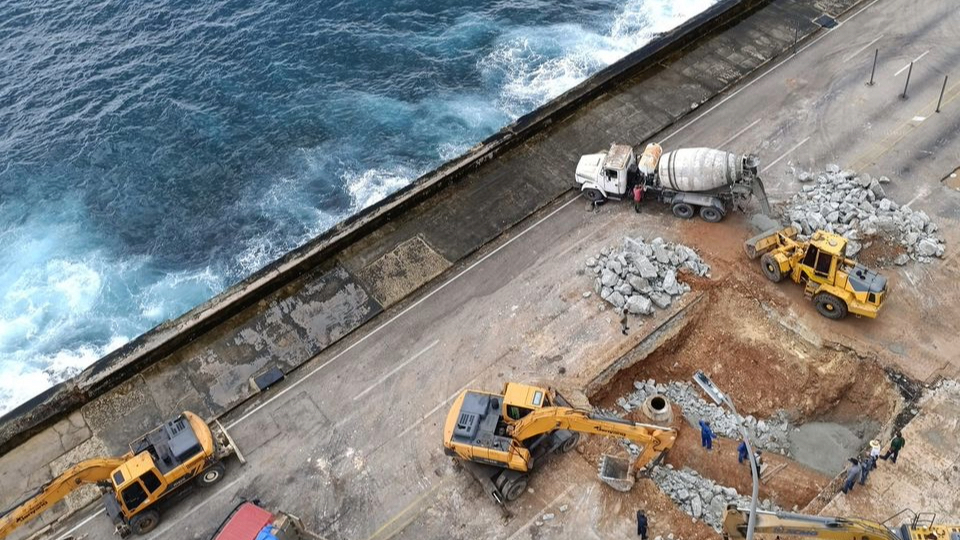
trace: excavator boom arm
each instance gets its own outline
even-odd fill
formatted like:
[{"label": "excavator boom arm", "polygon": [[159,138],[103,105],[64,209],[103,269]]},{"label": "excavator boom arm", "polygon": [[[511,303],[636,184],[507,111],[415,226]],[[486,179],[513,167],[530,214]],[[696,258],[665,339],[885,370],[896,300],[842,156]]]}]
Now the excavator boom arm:
[{"label": "excavator boom arm", "polygon": [[582,410],[566,407],[546,407],[529,414],[516,423],[513,430],[513,438],[520,442],[545,433],[561,429],[582,433],[590,433],[610,437],[621,437],[643,446],[645,452],[656,453],[665,451],[671,447],[676,438],[676,432],[673,428],[635,423],[615,417],[606,417]]},{"label": "excavator boom arm", "polygon": [[[832,540],[901,540],[897,534],[883,525],[865,520],[823,516],[811,516],[793,513],[757,511],[755,533],[769,536],[808,537],[812,536]],[[726,540],[745,539],[749,513],[747,509],[728,508],[723,524],[723,535]]]},{"label": "excavator boom arm", "polygon": [[132,456],[128,454],[119,458],[102,458],[87,460],[72,467],[44,486],[33,495],[22,501],[4,513],[0,517],[0,538],[4,538],[17,528],[30,521],[83,485],[109,480],[112,472]]}]

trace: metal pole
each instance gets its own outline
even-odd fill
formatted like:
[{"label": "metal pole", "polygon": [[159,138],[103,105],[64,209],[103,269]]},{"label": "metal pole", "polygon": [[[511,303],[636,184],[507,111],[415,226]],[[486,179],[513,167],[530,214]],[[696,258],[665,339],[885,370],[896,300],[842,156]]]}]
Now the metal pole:
[{"label": "metal pole", "polygon": [[909,67],[904,89],[903,93],[901,97],[903,99],[907,99],[907,90],[912,72],[913,62],[911,62]]},{"label": "metal pole", "polygon": [[869,85],[867,86],[873,86],[874,84],[874,78],[877,61],[879,49],[875,49],[875,57],[873,63],[870,80],[867,84]]},{"label": "metal pole", "polygon": [[752,477],[752,492],[746,540],[753,540],[756,521],[756,515],[759,490],[759,476],[758,467],[755,454],[752,446],[749,440],[749,434],[744,424],[743,420],[737,412],[729,395],[725,395],[725,402],[732,411],[738,422],[738,426],[749,455]]},{"label": "metal pole", "polygon": [[941,92],[936,109],[935,113],[939,113],[940,111],[942,100],[947,82],[948,76],[945,76]]}]

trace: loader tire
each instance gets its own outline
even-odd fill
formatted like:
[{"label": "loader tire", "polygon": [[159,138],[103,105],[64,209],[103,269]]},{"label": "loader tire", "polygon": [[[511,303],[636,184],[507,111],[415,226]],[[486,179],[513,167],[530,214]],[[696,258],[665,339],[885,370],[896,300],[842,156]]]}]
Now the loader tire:
[{"label": "loader tire", "polygon": [[146,510],[130,518],[129,524],[130,530],[137,535],[143,535],[148,533],[156,528],[160,521],[159,513],[155,510]]},{"label": "loader tire", "polygon": [[223,477],[225,473],[225,467],[221,462],[217,462],[201,472],[197,480],[200,485],[204,487],[209,487],[219,482]]},{"label": "loader tire", "polygon": [[834,295],[824,292],[816,295],[813,299],[817,311],[824,317],[834,320],[839,320],[844,318],[847,314],[847,307],[844,301]]},{"label": "loader tire", "polygon": [[684,219],[689,219],[693,217],[695,213],[694,207],[689,204],[685,203],[677,203],[672,206],[672,211],[675,216]]},{"label": "loader tire", "polygon": [[783,279],[783,274],[778,263],[773,255],[768,253],[763,255],[760,262],[762,271],[765,277],[776,284]]},{"label": "loader tire", "polygon": [[527,489],[527,478],[523,476],[509,481],[504,485],[502,491],[505,501],[511,502],[519,498]]}]

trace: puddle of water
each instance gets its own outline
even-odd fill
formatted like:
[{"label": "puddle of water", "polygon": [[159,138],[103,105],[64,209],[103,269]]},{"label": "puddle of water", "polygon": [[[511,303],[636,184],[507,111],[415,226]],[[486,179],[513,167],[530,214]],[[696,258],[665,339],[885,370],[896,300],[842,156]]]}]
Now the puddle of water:
[{"label": "puddle of water", "polygon": [[855,424],[845,424],[825,422],[812,422],[804,424],[790,433],[790,451],[793,459],[813,469],[832,476],[844,470],[850,457],[856,457],[861,450],[879,430],[879,424],[872,421],[863,421]]}]

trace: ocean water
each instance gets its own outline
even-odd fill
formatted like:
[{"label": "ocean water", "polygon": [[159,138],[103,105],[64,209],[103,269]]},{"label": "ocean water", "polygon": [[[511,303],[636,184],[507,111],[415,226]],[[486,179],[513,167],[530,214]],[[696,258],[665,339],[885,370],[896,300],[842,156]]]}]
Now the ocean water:
[{"label": "ocean water", "polygon": [[12,408],[160,323],[181,314],[350,215],[379,200],[652,39],[712,5],[717,0],[523,0],[476,2],[461,0],[63,0],[0,0],[0,413]]}]

